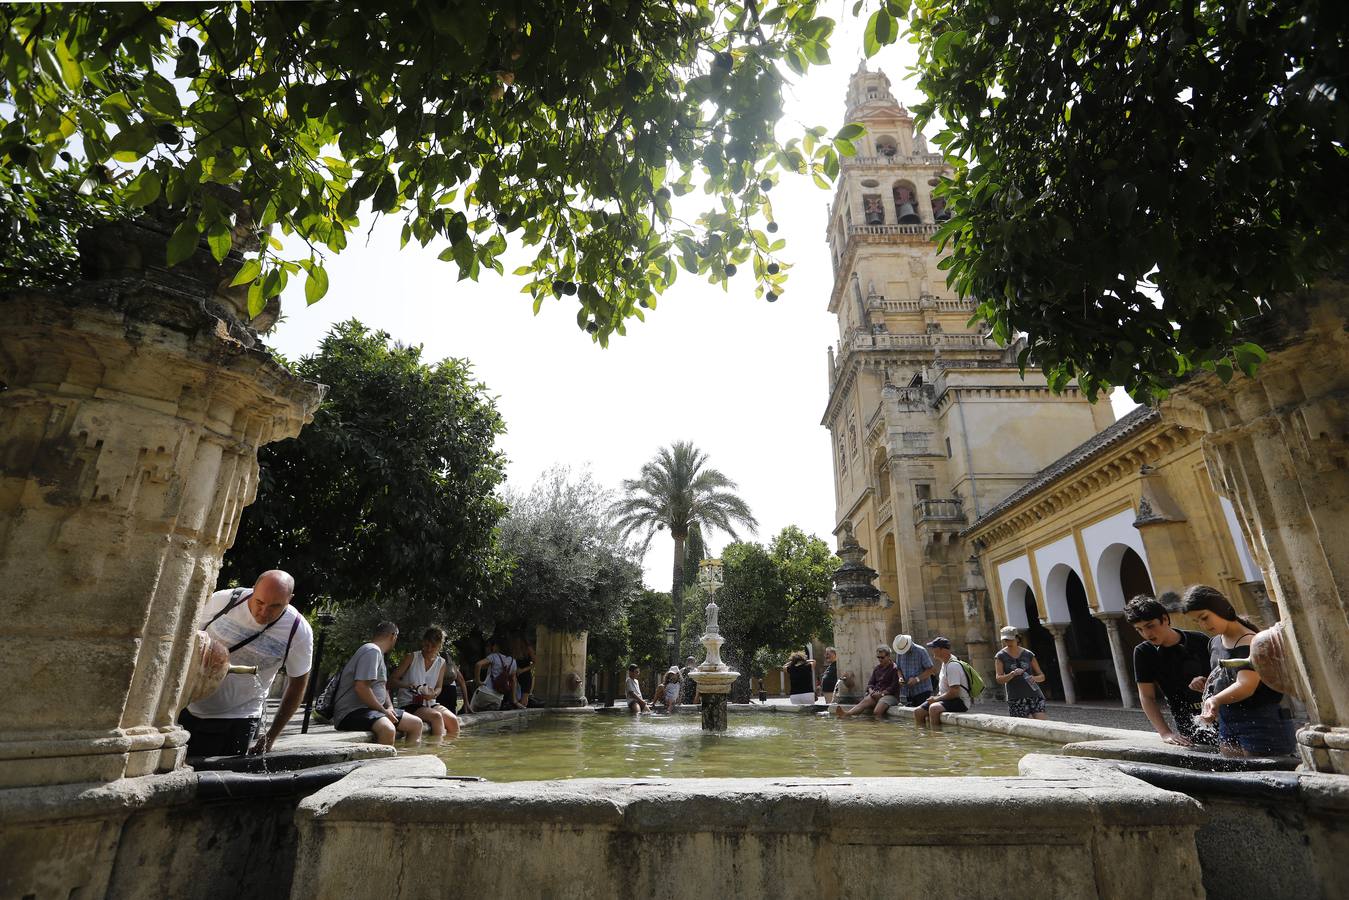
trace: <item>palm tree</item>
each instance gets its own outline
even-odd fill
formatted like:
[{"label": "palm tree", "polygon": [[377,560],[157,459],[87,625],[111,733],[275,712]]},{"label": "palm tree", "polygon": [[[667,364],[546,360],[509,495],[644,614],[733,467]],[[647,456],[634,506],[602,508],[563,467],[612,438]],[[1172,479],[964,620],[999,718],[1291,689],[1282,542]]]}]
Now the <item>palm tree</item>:
[{"label": "palm tree", "polygon": [[676,635],[683,635],[683,603],[685,551],[691,528],[697,528],[704,537],[712,529],[720,529],[736,539],[735,523],[755,530],[758,524],[746,503],[734,493],[737,485],[718,470],[706,467],[707,456],[690,442],[675,442],[669,447],[660,449],[654,458],[644,465],[638,478],[625,480],[622,485],[626,497],[614,505],[617,524],[625,536],[645,529],[644,551],[657,530],[669,529],[674,542],[672,589]]}]

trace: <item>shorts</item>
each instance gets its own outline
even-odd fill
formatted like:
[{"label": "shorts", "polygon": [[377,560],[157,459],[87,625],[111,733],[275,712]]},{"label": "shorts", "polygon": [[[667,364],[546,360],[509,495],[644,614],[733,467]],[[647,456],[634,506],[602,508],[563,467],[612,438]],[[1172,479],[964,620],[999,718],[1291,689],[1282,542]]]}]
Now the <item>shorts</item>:
[{"label": "shorts", "polygon": [[932,691],[924,691],[920,693],[910,693],[906,699],[906,705],[910,707],[915,707],[923,705],[931,696]]},{"label": "shorts", "polygon": [[1037,714],[1042,714],[1047,711],[1044,696],[1037,696],[1028,698],[1008,698],[1009,713],[1010,717],[1030,718]]},{"label": "shorts", "polygon": [[419,710],[425,708],[437,708],[437,703],[428,703],[420,701],[411,703],[402,708],[404,712],[414,714]]},{"label": "shorts", "polygon": [[470,702],[470,708],[472,712],[479,712],[500,710],[504,699],[502,694],[496,692],[485,686],[480,686],[474,693]]},{"label": "shorts", "polygon": [[259,718],[198,718],[185,709],[179,714],[178,721],[189,733],[186,755],[194,757],[208,757],[242,755],[247,753],[254,739],[259,723]]},{"label": "shorts", "polygon": [[875,708],[880,709],[886,709],[889,707],[898,705],[900,701],[898,697],[892,694],[884,694],[875,702]]},{"label": "shorts", "polygon": [[1287,712],[1277,705],[1271,704],[1249,708],[1228,705],[1219,708],[1218,724],[1219,744],[1238,748],[1248,754],[1258,756],[1283,756],[1295,754],[1297,748],[1292,721]]},{"label": "shorts", "polygon": [[813,705],[816,701],[816,695],[812,692],[808,693],[805,692],[797,694],[792,694],[789,698],[790,703],[794,705]]},{"label": "shorts", "polygon": [[956,698],[936,701],[930,699],[926,700],[921,704],[921,708],[928,709],[934,703],[940,703],[945,712],[959,713],[968,712],[968,707],[963,699]]},{"label": "shorts", "polygon": [[[367,708],[355,710],[345,715],[335,726],[336,730],[349,731],[371,731],[373,723],[386,717],[386,713]],[[395,709],[393,712],[396,719],[400,722],[404,714],[404,710]]]}]

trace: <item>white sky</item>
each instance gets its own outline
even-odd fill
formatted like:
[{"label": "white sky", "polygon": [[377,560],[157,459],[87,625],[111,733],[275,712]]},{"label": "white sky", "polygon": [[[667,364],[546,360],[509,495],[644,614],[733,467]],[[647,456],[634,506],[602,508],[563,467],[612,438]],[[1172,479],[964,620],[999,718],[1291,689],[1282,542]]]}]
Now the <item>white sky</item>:
[{"label": "white sky", "polygon": [[[387,219],[365,243],[363,233],[340,255],[329,258],[330,291],[320,303],[306,308],[300,279],[293,279],[283,301],[284,320],[268,340],[290,358],[311,353],[333,323],[353,317],[406,343],[422,343],[425,359],[466,358],[497,401],[508,431],[499,441],[509,460],[508,481],[523,489],[554,463],[590,468],[601,482],[616,489],[661,447],[675,440],[691,440],[733,481],[760,522],[758,538],[764,541],[790,523],[833,543],[834,505],[829,437],[819,422],[827,399],[826,348],[837,339],[837,323],[826,311],[832,276],[824,234],[829,193],[816,187],[808,176],[784,175],[771,197],[787,248],[782,258],[794,265],[787,291],[774,305],[755,298],[748,268],[733,279],[729,294],[683,271],[644,323],[630,320],[627,337],[614,336],[605,350],[576,326],[573,297],[546,303],[536,318],[520,277],[485,272],[478,283],[456,281],[457,267],[435,259],[439,246],[398,248],[399,218]],[[784,140],[810,125],[841,128],[847,81],[860,59],[860,29],[841,6],[827,13],[841,20],[829,66],[815,69],[788,90],[786,114],[778,132]],[[868,62],[889,74],[898,100],[911,108],[918,95],[903,78],[915,59],[911,45],[901,42]],[[647,585],[669,590],[672,542],[659,533],[645,559]],[[717,533],[710,542],[718,550],[728,538]],[[1133,404],[1117,397],[1117,410]],[[506,259],[506,273],[519,264]]]}]

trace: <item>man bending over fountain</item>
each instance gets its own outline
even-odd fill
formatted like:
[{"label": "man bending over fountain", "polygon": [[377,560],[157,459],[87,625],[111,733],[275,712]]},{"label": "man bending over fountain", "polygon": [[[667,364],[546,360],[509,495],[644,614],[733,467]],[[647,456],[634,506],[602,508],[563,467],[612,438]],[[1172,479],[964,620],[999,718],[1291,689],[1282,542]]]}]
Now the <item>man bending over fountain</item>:
[{"label": "man bending over fountain", "polygon": [[873,710],[877,719],[883,718],[890,707],[899,703],[899,671],[892,659],[890,647],[883,644],[876,647],[877,664],[867,685],[867,694],[852,708],[846,711],[840,706],[835,707],[836,716],[843,718]]},{"label": "man bending over fountain", "polygon": [[[189,732],[188,756],[198,757],[267,752],[302,701],[312,664],[313,632],[308,622],[290,603],[296,585],[291,575],[277,569],[260,574],[253,587],[221,590],[212,594],[205,607],[205,631],[228,648],[230,665],[258,668],[255,674],[228,674],[214,693],[187,706],[177,721]],[[284,661],[288,678],[279,708],[266,732],[254,741],[269,688]]]},{"label": "man bending over fountain", "polygon": [[643,698],[638,680],[639,668],[636,664],[630,664],[627,669],[626,692],[627,705],[629,713],[636,714],[640,712],[650,712],[649,707]]}]

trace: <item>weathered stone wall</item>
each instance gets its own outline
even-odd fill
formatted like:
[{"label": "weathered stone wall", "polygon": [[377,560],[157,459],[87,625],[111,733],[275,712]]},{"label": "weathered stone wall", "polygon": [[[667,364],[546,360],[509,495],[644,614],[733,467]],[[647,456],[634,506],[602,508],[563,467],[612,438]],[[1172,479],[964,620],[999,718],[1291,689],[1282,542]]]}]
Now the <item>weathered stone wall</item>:
[{"label": "weathered stone wall", "polygon": [[1036,900],[1059,898],[1200,898],[1202,893],[1193,835],[1200,818],[1194,801],[1087,763],[1034,756],[1037,761],[1019,778],[795,779],[680,780],[669,782],[582,781],[503,784],[457,782],[438,778],[431,760],[411,759],[372,764],[303,802],[296,816],[302,839],[292,897],[320,898],[374,895],[403,898],[443,897],[446,885],[435,867],[418,866],[424,860],[452,861],[455,893],[464,896],[629,897],[690,898],[872,898],[904,893],[949,891],[964,898],[1007,898],[1006,873],[1034,873]]},{"label": "weathered stone wall", "polygon": [[571,634],[556,632],[541,626],[536,629],[535,650],[535,681],[533,696],[546,705],[552,707],[567,707],[580,706],[585,703],[584,688],[586,672],[587,633]]},{"label": "weathered stone wall", "polygon": [[1349,281],[1327,279],[1309,291],[1281,298],[1256,339],[1271,353],[1254,380],[1238,376],[1226,385],[1210,374],[1197,377],[1176,388],[1163,410],[1167,416],[1204,433],[1203,447],[1215,484],[1233,503],[1251,540],[1268,589],[1291,636],[1294,655],[1308,693],[1307,706],[1313,724],[1298,733],[1303,760],[1318,771],[1349,774],[1349,594],[1349,450]]},{"label": "weathered stone wall", "polygon": [[322,390],[293,376],[253,342],[253,335],[230,313],[230,300],[215,289],[234,269],[214,264],[205,248],[183,268],[165,272],[152,262],[162,258],[163,229],[148,221],[103,232],[84,262],[88,280],[65,293],[0,293],[0,551],[0,679],[25,689],[8,691],[2,706],[7,726],[0,735],[0,786],[104,781],[174,769],[180,762],[187,734],[176,725],[197,612],[216,580],[221,555],[232,542],[242,509],[254,498],[257,447],[296,434],[317,405]]}]

